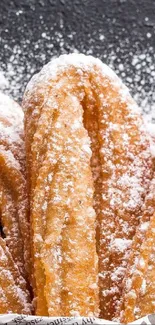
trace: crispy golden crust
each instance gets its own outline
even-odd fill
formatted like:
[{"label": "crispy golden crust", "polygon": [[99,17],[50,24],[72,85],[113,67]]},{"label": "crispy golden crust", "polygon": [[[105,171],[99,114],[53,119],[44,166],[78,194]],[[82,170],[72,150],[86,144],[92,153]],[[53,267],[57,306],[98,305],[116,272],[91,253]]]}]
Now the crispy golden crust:
[{"label": "crispy golden crust", "polygon": [[[97,217],[97,247],[99,258],[99,277],[101,318],[110,319],[114,316],[119,303],[122,290],[122,283],[128,259],[128,254],[132,240],[142,212],[141,209],[151,176],[151,160],[148,140],[135,104],[127,90],[113,72],[98,60],[80,55],[62,56],[43,68],[41,72],[32,79],[25,93],[23,104],[25,111],[25,124],[27,160],[30,180],[31,220],[33,243],[33,252],[37,302],[37,313],[72,315],[76,312],[84,316],[97,311],[97,292],[95,279],[97,274],[94,232],[95,215],[90,218],[88,211],[95,209]],[[86,266],[83,254],[78,257],[81,267],[76,262],[74,251],[78,255],[82,246],[85,246],[85,254],[90,260]],[[87,294],[79,298],[80,284]],[[73,290],[74,283],[78,283],[77,289]],[[86,268],[91,277],[86,276]],[[90,148],[92,152],[92,156],[90,161]],[[88,255],[92,248],[94,253]],[[46,284],[44,294],[43,298],[44,284]],[[95,288],[90,292],[88,288]],[[53,303],[57,297],[57,304]],[[85,300],[87,296],[87,307]]]},{"label": "crispy golden crust", "polygon": [[26,287],[26,283],[24,279],[21,275],[10,254],[5,242],[1,237],[0,240],[0,294],[0,314],[11,313],[16,313],[31,314],[31,310],[32,310],[30,302],[30,297],[29,292],[28,292]]},{"label": "crispy golden crust", "polygon": [[[43,289],[45,284],[45,294],[47,301],[48,311],[49,315],[58,315],[62,314],[67,316],[77,314],[88,316],[97,312],[98,308],[97,285],[97,260],[95,240],[95,214],[92,205],[93,193],[89,162],[90,158],[90,154],[84,151],[84,146],[87,146],[88,138],[87,134],[84,128],[77,129],[77,133],[72,135],[72,130],[68,130],[67,126],[68,122],[68,114],[63,107],[64,112],[58,119],[57,123],[63,122],[64,126],[61,134],[52,126],[50,137],[51,138],[50,149],[46,154],[44,163],[40,169],[36,187],[34,193],[32,211],[32,217],[34,236],[34,262],[36,275],[37,295],[37,314],[44,313],[46,306],[43,306]],[[74,111],[72,100],[69,95],[64,104],[70,109],[70,121],[74,120],[76,116],[82,120],[82,108],[79,104]],[[54,142],[59,140],[59,149],[54,151]],[[43,237],[44,245],[36,239],[40,234]],[[74,141],[74,145],[70,149],[69,141]],[[42,262],[44,266],[44,272],[42,272]],[[81,143],[79,145],[79,135],[81,139]],[[64,139],[67,140],[64,147]],[[88,191],[88,197],[84,196]],[[42,213],[42,219],[38,220]],[[36,255],[39,251],[41,256]],[[89,234],[86,233],[89,228]]]},{"label": "crispy golden crust", "polygon": [[[0,174],[3,188],[1,193],[2,195],[2,204],[1,208],[2,212],[1,217],[1,221],[8,245],[11,250],[16,263],[19,264],[19,267],[24,277],[28,279],[31,275],[30,264],[31,261],[30,256],[30,251],[29,247],[30,245],[29,241],[30,239],[29,235],[28,212],[27,192],[26,183],[24,177],[20,170],[20,166],[11,153],[7,151],[1,145],[0,150],[0,163],[1,169]],[[12,244],[10,240],[12,238],[14,232],[14,243],[16,242],[18,252],[16,253],[16,250],[13,250]],[[15,258],[14,254],[16,254]]]},{"label": "crispy golden crust", "polygon": [[155,312],[154,299],[155,301],[155,291],[154,284],[155,276],[154,278],[155,264],[154,246],[155,240],[155,179],[154,177],[150,188],[150,192],[146,198],[144,215],[143,214],[141,223],[134,237],[127,272],[124,281],[124,288],[121,307],[119,313],[118,312],[121,322],[126,323],[134,321],[136,319],[151,313]]},{"label": "crispy golden crust", "polygon": [[[4,239],[0,238],[1,242],[1,251],[2,261],[0,257],[1,279],[1,288],[3,288],[3,294],[0,295],[0,300],[2,307],[1,313],[5,307],[5,312],[31,312],[30,303],[30,297],[28,291],[27,292],[28,282],[31,277],[30,239],[29,230],[28,204],[25,169],[25,159],[23,135],[23,113],[21,107],[6,96],[0,93],[0,215],[1,235]],[[9,264],[11,260],[12,266],[8,270]],[[18,270],[18,275],[13,273]],[[19,278],[19,283],[14,283]],[[20,286],[23,282],[24,287]],[[3,262],[3,254],[5,258]],[[5,282],[5,276],[6,278],[6,285]],[[20,296],[17,297],[19,292]]]},{"label": "crispy golden crust", "polygon": [[[155,174],[150,185],[149,191],[146,197],[145,202],[143,209],[144,211],[141,220],[140,225],[137,230],[132,244],[131,251],[126,274],[123,283],[123,291],[122,300],[120,308],[117,312],[117,319],[124,323],[128,323],[147,315],[155,312]],[[155,142],[153,138],[152,139],[151,145],[154,145]],[[154,156],[153,158],[153,164],[154,162]]]}]

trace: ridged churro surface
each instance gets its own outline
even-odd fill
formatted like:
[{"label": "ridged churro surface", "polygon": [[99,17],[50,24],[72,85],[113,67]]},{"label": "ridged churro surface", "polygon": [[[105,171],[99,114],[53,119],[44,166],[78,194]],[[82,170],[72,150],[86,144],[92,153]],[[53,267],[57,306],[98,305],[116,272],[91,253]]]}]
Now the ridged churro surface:
[{"label": "ridged churro surface", "polygon": [[5,95],[0,93],[0,289],[0,313],[31,313],[30,296],[28,289],[28,282],[31,277],[31,269],[30,265],[31,261],[30,256],[30,244],[28,212],[28,206],[26,180],[25,167],[25,158],[23,134],[23,112],[20,106],[8,97]]},{"label": "ridged churro surface", "polygon": [[[36,311],[38,315],[79,315],[86,316],[98,314],[98,288],[99,286],[100,316],[105,319],[113,319],[119,305],[122,292],[122,281],[124,277],[133,236],[140,221],[143,204],[152,174],[149,143],[144,126],[136,105],[132,99],[127,89],[113,71],[97,59],[79,54],[63,55],[52,61],[43,68],[40,73],[34,76],[28,85],[24,96],[23,105],[25,112],[26,149],[29,180],[29,194],[31,205],[32,249],[35,279],[34,288],[36,299]],[[97,228],[97,237],[95,233],[95,224]],[[99,271],[99,280],[96,279]],[[99,257],[99,264],[97,258],[97,252]]]}]

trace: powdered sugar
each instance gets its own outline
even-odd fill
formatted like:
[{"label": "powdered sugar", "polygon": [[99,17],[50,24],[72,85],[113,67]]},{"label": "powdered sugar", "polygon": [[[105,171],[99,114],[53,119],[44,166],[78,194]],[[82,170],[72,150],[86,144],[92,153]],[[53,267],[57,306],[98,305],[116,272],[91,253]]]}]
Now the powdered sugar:
[{"label": "powdered sugar", "polygon": [[[134,53],[129,53],[129,58],[126,58],[126,61],[122,63],[119,58],[119,51],[123,51],[119,48],[117,55],[112,48],[108,57],[104,54],[100,55],[95,52],[95,56],[99,57],[111,67],[115,70],[117,74],[121,77],[130,90],[138,104],[142,109],[145,119],[150,122],[155,122],[155,111],[154,82],[155,78],[154,57],[153,48],[151,47],[142,52],[138,50]],[[11,54],[6,64],[1,71],[1,76],[0,89],[4,89],[6,93],[13,95],[15,99],[21,99],[25,87],[27,82],[30,78],[37,70],[35,60],[34,62],[28,61],[25,62],[21,54],[29,45],[29,40],[25,40],[21,47],[17,44],[11,49],[6,43],[5,46]],[[40,61],[40,67],[46,63],[46,57],[42,43],[44,39],[48,39],[47,48],[48,57],[52,58],[58,55],[50,42],[50,37],[48,32],[42,32],[42,38],[34,44],[34,55],[36,59],[36,62]],[[66,39],[74,39],[74,33],[66,36],[65,40],[62,32],[55,32],[54,38],[57,40],[57,44],[59,44],[61,54],[66,53]],[[94,45],[90,43],[90,49],[76,49],[74,46],[68,45],[69,51],[72,52],[78,53],[82,51],[86,54],[94,54]],[[130,67],[131,65],[131,72],[127,62],[131,56]],[[151,87],[147,87],[148,79],[151,84]],[[101,34],[102,42],[104,42],[103,34]],[[121,63],[116,64],[116,60]]]},{"label": "powdered sugar", "polygon": [[[0,167],[1,171],[0,180],[1,220],[1,225],[5,239],[3,240],[0,235],[0,246],[3,251],[3,255],[0,259],[1,277],[1,284],[5,289],[6,295],[11,302],[11,304],[7,302],[5,309],[6,312],[18,312],[29,313],[31,312],[30,299],[29,294],[26,288],[26,280],[30,263],[29,238],[27,206],[26,181],[24,177],[25,169],[25,154],[23,136],[23,119],[24,115],[20,106],[6,95],[0,92],[0,158],[1,156]],[[1,301],[3,304],[3,294],[1,297]],[[14,190],[15,189],[16,194],[14,197]],[[4,255],[7,257],[4,259]]]},{"label": "powdered sugar", "polygon": [[155,138],[155,125],[151,123],[148,123],[147,125],[146,123],[148,131],[153,138]]},{"label": "powdered sugar", "polygon": [[[74,66],[77,70],[77,72],[79,75],[83,73],[81,72],[89,70],[93,72],[94,66],[95,65],[102,70],[104,75],[109,77],[113,81],[118,83],[118,85],[121,84],[121,81],[112,70],[107,65],[103,64],[100,60],[95,58],[91,56],[86,56],[82,54],[79,54],[73,53],[69,55],[63,55],[56,59],[52,60],[46,65],[43,67],[39,74],[34,75],[31,79],[27,86],[26,90],[32,90],[36,85],[36,83],[49,82],[47,81],[51,78],[56,78],[57,74],[61,73],[66,70],[69,66]],[[128,90],[126,87],[122,86],[123,87],[123,91],[122,95],[123,95],[126,96],[126,91],[128,94]],[[61,83],[57,86],[61,87]],[[123,96],[122,96],[122,100],[123,100]]]},{"label": "powdered sugar", "polygon": [[9,87],[9,83],[7,79],[5,77],[3,72],[1,70],[0,73],[0,90],[4,89]]},{"label": "powdered sugar", "polygon": [[10,149],[14,151],[16,146],[19,146],[22,150],[17,154],[22,157],[24,148],[23,144],[23,140],[21,136],[23,133],[23,119],[24,115],[22,110],[19,105],[15,102],[9,97],[0,92],[0,135],[1,139],[0,140],[2,146],[2,143],[7,143],[7,145]]},{"label": "powdered sugar", "polygon": [[147,123],[146,126],[148,131],[150,135],[150,146],[151,152],[153,157],[155,158],[155,124]]},{"label": "powdered sugar", "polygon": [[13,101],[10,97],[1,92],[0,93],[0,106],[1,116],[8,118],[8,117],[12,120],[13,118],[13,122],[16,126],[16,123],[19,123],[20,120],[23,119],[24,115],[21,109],[17,103]]},{"label": "powdered sugar", "polygon": [[[78,203],[74,206],[77,212],[79,207],[83,207],[82,213],[77,218],[80,235],[84,228],[88,244],[92,242],[92,233],[88,228],[90,209],[95,208],[100,232],[99,247],[103,247],[99,255],[101,268],[99,278],[101,291],[101,306],[108,317],[112,317],[111,305],[105,300],[105,295],[110,295],[110,299],[116,308],[120,298],[122,287],[122,281],[126,268],[132,239],[141,216],[143,203],[151,175],[151,158],[148,140],[141,117],[137,113],[137,106],[130,96],[128,90],[114,72],[99,60],[92,57],[74,53],[69,55],[63,55],[44,66],[40,73],[34,76],[27,86],[23,103],[27,119],[25,124],[37,124],[37,130],[33,137],[32,149],[35,156],[33,174],[38,175],[37,162],[40,157],[44,167],[47,162],[41,154],[41,148],[38,155],[38,147],[42,146],[47,153],[46,159],[50,158],[49,162],[54,172],[52,183],[54,187],[52,197],[46,199],[48,212],[48,206],[52,201],[52,207],[58,209],[63,204],[68,208],[67,220],[64,212],[64,219],[59,220],[59,214],[54,217],[54,229],[58,231],[62,230],[62,244],[67,231],[70,218],[70,212],[74,207],[73,203],[78,193]],[[83,192],[85,176],[84,167],[92,174],[95,191],[94,196],[94,204],[84,208],[84,203],[92,196],[92,187],[88,186],[89,197],[86,195],[87,191]],[[68,251],[62,252],[62,261],[69,263],[75,241],[69,239],[67,234],[67,242],[70,248]],[[69,177],[78,175],[77,180],[82,180],[77,188],[73,182],[67,182],[65,171],[69,169]],[[40,198],[36,192],[37,201],[36,209],[41,212],[42,206]],[[39,94],[41,88],[45,88],[42,99],[43,107],[41,111]],[[51,170],[47,171],[47,176],[40,180],[45,183]],[[55,167],[59,156],[58,168],[62,167],[59,173]],[[37,118],[38,111],[37,106],[41,114],[38,123]],[[85,249],[85,261],[90,258]],[[50,237],[50,233],[46,242],[51,243]],[[53,122],[52,110],[53,108],[55,118]],[[49,267],[52,273],[53,264]],[[45,188],[50,186],[49,180]],[[55,290],[59,284],[57,279]],[[105,315],[102,310],[101,318]],[[71,195],[66,195],[69,190]],[[81,159],[82,165],[78,164]],[[41,122],[45,125],[43,129]],[[73,304],[71,308],[75,310]],[[42,223],[40,227],[42,232]],[[87,161],[91,158],[91,162]],[[85,222],[87,217],[87,225]],[[49,136],[50,131],[52,136]]]},{"label": "powdered sugar", "polygon": [[123,252],[130,248],[131,244],[131,240],[128,240],[124,238],[115,238],[111,243],[111,250],[117,251],[117,250],[121,252]]}]

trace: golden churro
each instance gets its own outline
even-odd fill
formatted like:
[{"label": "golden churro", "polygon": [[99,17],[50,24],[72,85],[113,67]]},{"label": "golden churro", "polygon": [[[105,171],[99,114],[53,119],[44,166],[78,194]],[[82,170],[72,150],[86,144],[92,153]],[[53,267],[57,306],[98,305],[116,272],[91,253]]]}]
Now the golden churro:
[{"label": "golden churro", "polygon": [[1,237],[0,239],[0,294],[0,314],[11,313],[20,313],[31,314],[31,310],[30,297],[28,290],[27,292],[26,284],[25,280],[22,277],[10,254],[5,242]]},{"label": "golden churro", "polygon": [[99,258],[99,289],[101,317],[107,319],[113,319],[119,304],[122,291],[122,282],[125,272],[133,236],[139,223],[143,204],[152,174],[152,164],[148,138],[138,109],[127,89],[113,71],[97,59],[79,54],[63,55],[52,61],[42,69],[40,73],[32,78],[26,89],[23,102],[25,114],[26,149],[29,179],[29,191],[31,215],[31,220],[35,282],[36,312],[41,315],[84,315],[97,314],[98,306],[97,271],[97,260],[95,234],[95,220],[97,216],[97,250]]},{"label": "golden churro", "polygon": [[[141,220],[140,225],[137,230],[132,244],[130,256],[127,271],[123,283],[123,293],[121,307],[117,312],[117,317],[115,317],[124,323],[131,322],[139,318],[155,312],[155,176],[154,174],[145,203],[143,209],[144,211]],[[150,143],[153,148],[155,144],[155,142],[153,135]],[[154,155],[153,157],[153,164],[154,162]]]},{"label": "golden churro", "polygon": [[[0,240],[0,247],[1,251],[0,264],[1,273],[0,280],[1,291],[0,300],[1,313],[4,312],[31,312],[30,303],[30,297],[27,290],[28,282],[31,278],[31,273],[30,242],[29,227],[28,206],[25,163],[25,152],[23,136],[23,112],[20,106],[4,94],[0,94],[0,229],[1,233]],[[13,266],[9,267],[10,259]],[[17,295],[22,289],[20,296]],[[21,288],[21,283],[25,286]],[[15,283],[17,279],[19,283]],[[5,257],[3,261],[3,256]]]}]

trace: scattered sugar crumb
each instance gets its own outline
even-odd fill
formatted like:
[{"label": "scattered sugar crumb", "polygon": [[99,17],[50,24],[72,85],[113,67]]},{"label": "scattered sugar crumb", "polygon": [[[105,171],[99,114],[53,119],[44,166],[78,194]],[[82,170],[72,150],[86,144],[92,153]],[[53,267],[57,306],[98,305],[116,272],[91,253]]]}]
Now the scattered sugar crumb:
[{"label": "scattered sugar crumb", "polygon": [[[54,31],[52,38],[49,30],[43,30],[40,36],[40,39],[35,42],[34,45],[33,55],[36,60],[31,60],[32,53],[29,52],[30,40],[23,40],[23,42],[20,46],[16,44],[12,49],[6,42],[4,45],[5,50],[11,53],[6,64],[1,63],[0,82],[0,90],[4,90],[7,94],[12,95],[14,99],[21,100],[27,83],[32,76],[41,69],[44,64],[47,63],[47,57],[51,59],[58,56],[69,52],[76,53],[82,52],[88,55],[93,55],[101,59],[105,63],[109,65],[122,79],[124,83],[128,86],[134,98],[142,110],[145,120],[150,123],[155,123],[155,67],[154,62],[155,56],[153,48],[151,46],[142,52],[138,49],[135,53],[129,52],[127,56],[127,53],[123,64],[119,58],[119,52],[123,51],[119,47],[116,54],[112,48],[108,57],[105,54],[101,55],[97,53],[97,48],[95,48],[91,35],[87,35],[90,40],[90,45],[89,49],[78,49],[71,45],[71,40],[74,45],[75,32],[70,33],[64,36],[61,30],[63,29],[63,22],[62,20],[60,32]],[[99,40],[104,43],[104,36],[102,31],[99,31]],[[47,48],[47,53],[44,52],[44,45],[45,39],[47,42],[46,46]],[[40,16],[41,25],[42,23],[42,17]],[[150,32],[147,37],[151,37]],[[17,15],[21,14],[20,10]],[[144,18],[147,22],[147,17]]]}]

